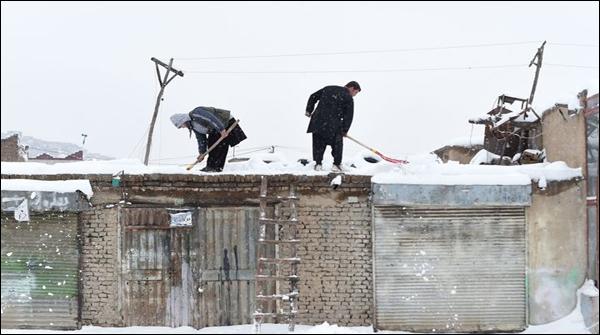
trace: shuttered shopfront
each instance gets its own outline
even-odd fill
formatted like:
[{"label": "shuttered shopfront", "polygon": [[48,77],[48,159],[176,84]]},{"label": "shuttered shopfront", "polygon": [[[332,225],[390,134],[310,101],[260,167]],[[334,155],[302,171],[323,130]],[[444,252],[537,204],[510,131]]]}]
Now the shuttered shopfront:
[{"label": "shuttered shopfront", "polygon": [[1,290],[2,328],[74,329],[78,327],[79,293],[78,267],[79,263],[78,238],[78,223],[77,214],[69,213],[48,213],[31,215],[29,222],[17,222],[11,213],[3,213],[1,221]]},{"label": "shuttered shopfront", "polygon": [[424,332],[453,331],[458,332],[520,331],[527,327],[527,295],[526,272],[527,263],[526,232],[526,207],[530,202],[529,185],[508,185],[504,186],[484,185],[374,185],[373,234],[375,325],[376,329]]}]

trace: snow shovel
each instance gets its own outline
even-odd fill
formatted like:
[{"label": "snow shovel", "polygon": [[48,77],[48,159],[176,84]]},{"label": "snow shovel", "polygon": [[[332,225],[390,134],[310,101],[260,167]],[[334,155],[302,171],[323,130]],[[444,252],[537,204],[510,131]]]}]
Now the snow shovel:
[{"label": "snow shovel", "polygon": [[239,121],[240,120],[236,120],[226,131],[226,135],[222,137],[221,137],[214,143],[210,146],[206,152],[199,157],[198,157],[194,163],[187,165],[186,170],[191,170],[195,165],[203,160],[220,142],[227,137],[232,130],[238,125]]},{"label": "snow shovel", "polygon": [[389,162],[397,164],[405,164],[409,163],[408,161],[404,160],[400,160],[388,157],[384,155],[378,151],[374,149],[369,147],[355,139],[348,135],[344,136],[348,138],[379,156],[383,159]]}]

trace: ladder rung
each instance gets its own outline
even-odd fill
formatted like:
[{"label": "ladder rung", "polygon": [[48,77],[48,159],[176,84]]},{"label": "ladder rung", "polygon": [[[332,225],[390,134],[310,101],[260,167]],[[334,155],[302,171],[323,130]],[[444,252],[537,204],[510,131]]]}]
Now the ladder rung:
[{"label": "ladder rung", "polygon": [[289,316],[298,314],[297,310],[292,312],[276,313],[254,313],[253,316],[266,316],[270,317],[283,316]]},{"label": "ladder rung", "polygon": [[300,262],[300,258],[294,257],[296,258],[264,258],[264,257],[258,259],[259,262],[268,263],[298,263]]},{"label": "ladder rung", "polygon": [[295,196],[289,197],[291,196],[272,196],[260,195],[260,199],[271,200],[286,201],[295,200],[299,200],[300,198]]},{"label": "ladder rung", "polygon": [[296,243],[300,243],[300,240],[269,240],[259,239],[259,243],[270,244],[285,244],[287,243],[291,244]]},{"label": "ladder rung", "polygon": [[256,275],[256,280],[259,281],[279,280],[285,280],[296,281],[300,280],[300,277],[296,276],[297,275],[285,276],[279,276],[261,275]]},{"label": "ladder rung", "polygon": [[259,218],[259,221],[264,224],[298,224],[300,220],[296,219],[279,219],[263,218]]},{"label": "ladder rung", "polygon": [[258,300],[289,300],[290,297],[296,297],[298,296],[298,292],[291,292],[293,293],[285,294],[263,295],[257,295],[256,298]]}]

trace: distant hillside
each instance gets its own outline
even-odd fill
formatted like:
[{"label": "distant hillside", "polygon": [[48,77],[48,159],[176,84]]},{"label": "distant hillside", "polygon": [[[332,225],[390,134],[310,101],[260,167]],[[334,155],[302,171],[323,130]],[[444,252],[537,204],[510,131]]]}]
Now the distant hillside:
[{"label": "distant hillside", "polygon": [[[72,143],[48,141],[43,140],[30,136],[22,136],[21,134],[20,144],[24,146],[29,146],[28,153],[28,158],[33,158],[43,153],[46,153],[55,157],[59,157],[61,158],[74,153],[82,149],[82,147]],[[91,153],[84,149],[84,160],[110,160],[115,158],[107,156],[99,154]],[[5,138],[20,132],[14,131],[1,132],[1,137]]]}]

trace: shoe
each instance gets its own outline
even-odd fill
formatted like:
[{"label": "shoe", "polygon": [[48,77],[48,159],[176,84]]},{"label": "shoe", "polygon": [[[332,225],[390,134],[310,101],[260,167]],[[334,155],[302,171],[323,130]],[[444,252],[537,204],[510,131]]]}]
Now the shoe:
[{"label": "shoe", "polygon": [[322,171],[323,169],[321,164],[316,164],[314,168],[315,171]]},{"label": "shoe", "polygon": [[217,169],[212,167],[207,166],[202,169],[199,171],[206,172],[220,172]]},{"label": "shoe", "polygon": [[343,171],[339,165],[333,165],[331,171],[332,172],[336,173],[340,173],[343,172]]}]

